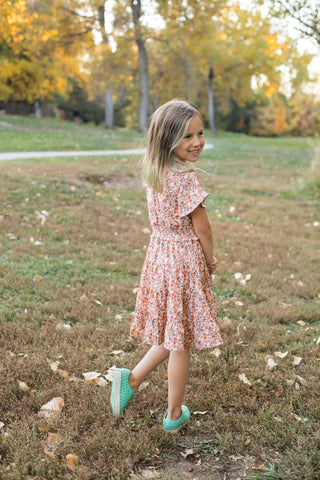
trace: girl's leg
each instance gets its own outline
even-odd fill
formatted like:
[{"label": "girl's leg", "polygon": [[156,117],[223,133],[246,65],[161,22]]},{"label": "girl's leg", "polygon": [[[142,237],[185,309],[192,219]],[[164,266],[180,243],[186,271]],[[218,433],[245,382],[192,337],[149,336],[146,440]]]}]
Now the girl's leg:
[{"label": "girl's leg", "polygon": [[168,366],[168,411],[167,418],[171,420],[178,420],[181,414],[181,408],[185,391],[189,368],[190,358],[190,348],[186,348],[181,351],[170,351]]},{"label": "girl's leg", "polygon": [[163,344],[157,346],[152,346],[143,358],[131,372],[129,378],[129,384],[133,391],[137,390],[139,386],[156,367],[165,360],[169,357],[169,351],[164,348]]}]

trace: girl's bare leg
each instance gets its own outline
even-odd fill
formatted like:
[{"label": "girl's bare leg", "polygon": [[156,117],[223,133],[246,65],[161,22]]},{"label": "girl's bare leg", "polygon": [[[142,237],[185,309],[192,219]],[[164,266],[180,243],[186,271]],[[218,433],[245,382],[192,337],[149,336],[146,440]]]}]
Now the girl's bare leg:
[{"label": "girl's bare leg", "polygon": [[181,414],[181,408],[183,401],[188,374],[190,361],[190,348],[186,348],[181,351],[170,351],[168,366],[168,411],[167,418],[171,420],[177,420]]},{"label": "girl's bare leg", "polygon": [[130,374],[129,379],[129,383],[132,390],[136,391],[140,385],[156,367],[169,357],[170,352],[164,348],[163,344],[157,346],[152,346],[146,354],[133,370]]}]

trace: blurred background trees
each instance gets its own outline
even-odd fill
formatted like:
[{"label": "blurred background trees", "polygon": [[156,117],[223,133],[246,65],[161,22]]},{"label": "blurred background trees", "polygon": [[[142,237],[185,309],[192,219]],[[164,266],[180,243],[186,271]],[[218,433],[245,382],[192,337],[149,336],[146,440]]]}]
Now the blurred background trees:
[{"label": "blurred background trees", "polygon": [[308,68],[313,56],[298,49],[298,41],[291,38],[290,32],[283,32],[274,22],[274,18],[294,18],[303,35],[312,36],[319,44],[319,25],[317,1],[270,0],[267,10],[265,3],[253,0],[245,7],[239,2],[196,0],[117,0],[0,0],[0,100],[3,106],[23,103],[34,113],[40,113],[44,104],[59,108],[67,118],[102,123],[107,127],[124,126],[146,131],[149,116],[160,104],[174,97],[185,98],[198,105],[213,133],[216,127],[257,135],[319,135],[320,115],[320,101],[310,89],[311,76]]}]

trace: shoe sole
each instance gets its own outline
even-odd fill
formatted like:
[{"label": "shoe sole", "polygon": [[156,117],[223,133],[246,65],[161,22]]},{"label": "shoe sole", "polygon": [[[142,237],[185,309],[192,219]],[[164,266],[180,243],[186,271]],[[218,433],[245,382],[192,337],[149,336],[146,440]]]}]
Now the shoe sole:
[{"label": "shoe sole", "polygon": [[114,372],[114,376],[113,380],[115,387],[115,404],[114,413],[115,417],[119,417],[120,415],[120,399],[121,379],[121,371],[117,370]]},{"label": "shoe sole", "polygon": [[181,425],[176,429],[172,430],[168,430],[164,429],[163,428],[164,432],[171,434],[174,434],[179,432],[181,430],[186,426],[187,422]]}]

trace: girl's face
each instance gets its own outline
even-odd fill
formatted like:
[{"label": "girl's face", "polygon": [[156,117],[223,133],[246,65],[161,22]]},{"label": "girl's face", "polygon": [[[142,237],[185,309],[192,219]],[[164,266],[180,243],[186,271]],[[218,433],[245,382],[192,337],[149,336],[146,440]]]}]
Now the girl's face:
[{"label": "girl's face", "polygon": [[176,158],[182,162],[188,161],[191,162],[196,162],[199,158],[199,156],[203,148],[205,143],[204,136],[204,128],[202,120],[198,115],[192,117],[190,123],[186,133],[184,137],[178,146],[174,148],[173,153]]}]

